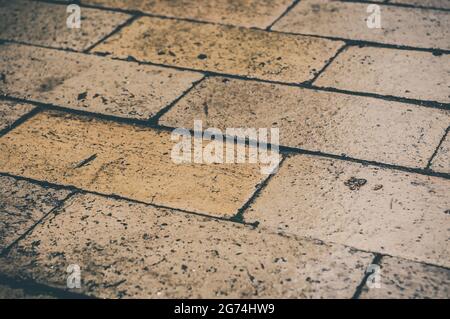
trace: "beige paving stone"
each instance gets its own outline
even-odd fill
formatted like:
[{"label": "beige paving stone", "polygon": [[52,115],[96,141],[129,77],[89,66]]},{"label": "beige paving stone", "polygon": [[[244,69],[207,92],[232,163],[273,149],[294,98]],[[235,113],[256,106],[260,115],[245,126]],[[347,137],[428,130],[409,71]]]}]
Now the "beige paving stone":
[{"label": "beige paving stone", "polygon": [[0,251],[11,244],[35,224],[69,195],[69,191],[42,187],[28,182],[14,179],[10,177],[0,176]]},{"label": "beige paving stone", "polygon": [[380,5],[381,23],[381,28],[368,28],[367,19],[372,14],[367,12],[369,4],[361,3],[349,3],[330,0],[303,0],[288,13],[272,27],[273,30],[310,35],[325,36],[390,44],[424,48],[436,48],[450,50],[450,12],[400,7],[385,5]]},{"label": "beige paving stone", "polygon": [[447,269],[425,264],[413,262],[407,260],[386,256],[382,258],[380,272],[380,288],[376,289],[375,288],[369,289],[366,285],[364,288],[360,298],[381,299],[391,298],[400,299],[425,299],[429,298],[438,299],[448,299],[450,296],[450,271]]},{"label": "beige paving stone", "polygon": [[0,131],[7,128],[20,118],[34,109],[34,106],[30,104],[19,103],[7,101],[0,101]]},{"label": "beige paving stone", "polygon": [[[238,164],[175,163],[172,159],[172,152],[179,139],[172,141],[170,132],[100,120],[87,117],[55,112],[42,112],[0,139],[0,170],[14,174],[65,185],[73,185],[83,189],[109,194],[115,194],[148,203],[153,203],[218,216],[232,216],[250,197],[259,183],[267,177],[261,170],[263,163],[252,164],[248,163]],[[203,145],[204,151],[209,143],[205,140]],[[195,139],[195,143],[202,143],[201,139]],[[226,144],[224,149],[233,145]]]},{"label": "beige paving stone", "polygon": [[217,77],[210,77],[195,87],[168,112],[161,118],[159,123],[167,126],[193,128],[194,120],[203,120],[203,127],[214,127],[224,130],[230,127],[279,128],[281,145],[340,155],[345,154],[351,157],[413,167],[425,167],[436,148],[450,122],[450,112],[441,110],[371,98],[298,88],[287,86]]},{"label": "beige paving stone", "polygon": [[350,298],[353,293],[373,255],[341,246],[267,233],[258,229],[253,230],[242,225],[123,201],[119,201],[91,195],[81,195],[70,200],[62,211],[50,217],[23,240],[4,258],[0,260],[0,268],[4,273],[20,278],[34,278],[38,283],[64,288],[66,283],[66,269],[69,264],[80,265],[82,278],[81,293],[103,298],[234,298],[279,297],[288,298],[311,297]]},{"label": "beige paving stone", "polygon": [[312,79],[314,76],[337,51],[342,46],[344,42],[302,36],[274,33],[258,30],[183,21],[146,17],[142,17],[123,29],[118,33],[106,40],[93,50],[97,52],[110,53],[114,56],[124,58],[131,56],[138,60],[193,69],[238,75],[268,80],[287,82],[301,82]]},{"label": "beige paving stone", "polygon": [[42,293],[31,293],[21,288],[11,287],[7,285],[1,284],[0,285],[0,299],[55,299],[55,297],[48,294]]},{"label": "beige paving stone", "polygon": [[24,98],[71,108],[123,117],[147,119],[178,97],[196,81],[202,78],[201,74],[122,61],[118,61],[92,55],[65,52],[16,44],[6,44],[0,47],[0,71],[5,77],[4,85],[0,86],[0,93],[16,97]]},{"label": "beige paving stone", "polygon": [[220,0],[216,1],[202,0],[158,0],[154,1],[126,0],[84,0],[82,4],[98,5],[110,8],[117,8],[131,10],[139,10],[148,13],[171,17],[192,19],[247,27],[255,27],[264,28],[268,26],[280,16],[281,16],[292,2],[291,0]]},{"label": "beige paving stone", "polygon": [[370,166],[343,161],[300,155],[288,158],[244,216],[247,221],[259,221],[262,227],[282,232],[315,238],[328,242],[336,242],[367,251],[372,251],[448,267],[450,263],[449,239],[450,221],[448,213],[450,206],[450,180]]},{"label": "beige paving stone", "polygon": [[389,2],[393,4],[406,4],[419,6],[426,7],[437,8],[450,9],[450,1],[446,0],[390,0]]},{"label": "beige paving stone", "polygon": [[450,174],[450,137],[448,133],[447,134],[436,155],[432,162],[431,169],[437,172],[448,173]]},{"label": "beige paving stone", "polygon": [[38,45],[75,50],[80,51],[86,49],[99,41],[114,30],[118,26],[126,22],[132,16],[122,13],[86,8],[81,8],[81,23],[80,28],[68,28],[67,21],[71,13],[67,13],[67,5],[51,4],[37,1],[5,0],[0,0],[0,39],[7,40],[13,40]]},{"label": "beige paving stone", "polygon": [[368,47],[350,47],[339,55],[313,84],[322,87],[332,87],[345,90],[395,96],[423,100],[427,100],[450,103],[450,54],[435,57],[432,53],[391,49]]}]

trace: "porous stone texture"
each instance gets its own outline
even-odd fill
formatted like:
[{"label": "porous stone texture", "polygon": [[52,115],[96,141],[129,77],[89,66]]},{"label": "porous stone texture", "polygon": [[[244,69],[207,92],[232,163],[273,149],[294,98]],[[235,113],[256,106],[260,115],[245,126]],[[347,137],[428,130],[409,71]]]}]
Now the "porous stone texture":
[{"label": "porous stone texture", "polygon": [[290,0],[219,0],[214,1],[206,0],[160,0],[152,1],[130,0],[82,0],[83,4],[129,10],[139,10],[146,13],[178,18],[191,19],[224,24],[228,24],[246,27],[256,27],[263,28],[267,27],[279,17],[288,7],[293,2]]},{"label": "porous stone texture", "polygon": [[168,19],[148,17],[142,17],[107,39],[93,50],[99,53],[108,53],[115,57],[123,58],[132,57],[138,60],[185,68],[244,76],[266,80],[295,83],[311,80],[325,65],[328,60],[343,46],[343,42],[317,38],[269,32],[257,30]]},{"label": "porous stone texture", "polygon": [[[107,194],[114,194],[144,202],[151,203],[222,217],[233,217],[256,190],[257,185],[267,178],[262,169],[264,163],[234,163],[209,163],[207,158],[201,163],[194,162],[195,146],[202,154],[214,154],[208,140],[189,137],[191,157],[184,161],[178,162],[178,146],[181,139],[167,131],[80,116],[59,112],[42,112],[0,139],[0,167],[4,172],[59,184]],[[224,153],[228,147],[233,150],[234,144],[220,144]]]},{"label": "porous stone texture", "polygon": [[38,282],[59,288],[66,288],[67,267],[71,264],[79,264],[82,283],[80,291],[85,294],[102,298],[286,298],[351,297],[373,255],[338,245],[329,245],[320,242],[267,233],[241,225],[144,205],[89,195],[78,195],[67,202],[63,210],[51,216],[0,260],[0,270],[9,275],[24,279],[32,278]]},{"label": "porous stone texture", "polygon": [[[430,48],[450,50],[450,12],[433,10],[428,10],[386,5],[374,5],[362,3],[344,2],[329,0],[302,0],[272,27],[273,30],[300,34],[324,36],[345,39],[359,40],[372,42],[423,48]],[[376,25],[377,21],[374,17],[379,11],[379,25]]]},{"label": "porous stone texture", "polygon": [[448,269],[420,263],[413,262],[406,260],[387,256],[382,258],[379,271],[380,279],[380,288],[371,288],[365,286],[360,296],[363,299],[384,299],[388,298],[403,299],[448,299],[450,295],[449,286],[450,288],[450,272]]},{"label": "porous stone texture", "polygon": [[122,61],[118,61],[92,55],[73,53],[22,45],[11,44],[0,46],[0,71],[4,76],[4,82],[0,89],[0,93],[15,97],[24,98],[74,109],[129,118],[148,119],[170,103],[191,87],[194,82],[202,78],[201,74]]},{"label": "porous stone texture", "polygon": [[32,111],[35,107],[30,104],[13,102],[9,101],[0,101],[0,131],[8,128],[23,116]]},{"label": "porous stone texture", "polygon": [[37,1],[7,0],[0,0],[0,39],[7,40],[11,40],[44,46],[81,51],[86,49],[95,44],[113,31],[118,26],[125,23],[131,16],[123,13],[92,9],[84,7],[80,9],[80,28],[69,28],[67,23],[75,21],[70,16],[77,12],[65,5],[51,4]]},{"label": "porous stone texture", "polygon": [[425,167],[450,123],[450,111],[427,108],[414,105],[358,96],[314,90],[258,82],[216,77],[209,77],[198,85],[185,96],[160,119],[159,123],[166,126],[193,128],[194,120],[201,120],[204,127],[214,127],[223,130],[227,128],[279,128],[280,140],[272,143],[315,151],[411,167]]},{"label": "porous stone texture", "polygon": [[434,55],[430,52],[410,51],[383,48],[363,47],[350,47],[340,54],[319,77],[314,84],[320,87],[329,87],[356,92],[372,93],[420,100],[450,103],[450,58],[450,54]]},{"label": "porous stone texture", "polygon": [[447,267],[450,265],[449,237],[450,223],[448,212],[450,208],[450,180],[343,161],[302,155],[291,157],[284,161],[277,173],[244,215],[246,221],[260,221],[260,226],[279,232],[310,237],[329,242],[336,242],[367,251],[371,251]]},{"label": "porous stone texture", "polygon": [[431,164],[431,168],[433,171],[450,174],[450,137],[448,131],[447,134],[439,148]]},{"label": "porous stone texture", "polygon": [[62,201],[71,193],[66,190],[44,187],[25,181],[15,179],[10,177],[0,176],[0,252],[11,244],[25,233],[48,213],[53,209],[62,203]]}]

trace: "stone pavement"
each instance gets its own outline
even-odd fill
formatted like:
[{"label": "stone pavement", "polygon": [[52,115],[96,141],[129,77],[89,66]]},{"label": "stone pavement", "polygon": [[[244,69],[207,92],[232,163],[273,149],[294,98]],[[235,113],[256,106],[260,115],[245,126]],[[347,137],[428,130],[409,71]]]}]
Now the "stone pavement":
[{"label": "stone pavement", "polygon": [[[333,1],[329,0],[186,0],[174,1],[77,0],[81,15],[80,28],[68,28],[68,1],[0,1],[0,298],[64,298],[68,297],[139,298],[450,298],[450,0]],[[229,163],[175,162],[172,153],[177,144],[171,133],[176,127],[196,131],[195,120],[202,120],[202,129],[255,128],[279,128],[280,168],[271,175],[261,174],[262,162]],[[197,133],[191,140],[204,152],[219,143]],[[245,143],[226,141],[227,150],[241,147],[250,153],[255,148],[251,138]],[[80,278],[80,287],[70,285],[72,278]],[[369,26],[379,17],[380,28]]]}]

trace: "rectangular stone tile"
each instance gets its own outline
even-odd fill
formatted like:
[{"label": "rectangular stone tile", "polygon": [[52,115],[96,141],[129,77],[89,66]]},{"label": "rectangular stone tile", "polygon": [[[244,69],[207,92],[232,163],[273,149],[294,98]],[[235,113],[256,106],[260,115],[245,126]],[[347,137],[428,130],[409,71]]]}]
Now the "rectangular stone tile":
[{"label": "rectangular stone tile", "polygon": [[370,166],[344,161],[297,155],[287,159],[244,216],[247,221],[259,221],[262,227],[319,239],[324,241],[340,243],[360,249],[377,252],[448,267],[450,263],[450,220],[447,212],[450,207],[450,180]]},{"label": "rectangular stone tile", "polygon": [[405,4],[418,6],[425,7],[437,8],[450,9],[450,1],[448,0],[390,0],[389,2],[393,4]]},{"label": "rectangular stone tile", "polygon": [[6,44],[0,47],[0,73],[4,74],[5,79],[3,84],[0,88],[0,93],[16,97],[24,98],[71,108],[123,117],[147,119],[181,95],[186,90],[190,88],[193,82],[202,79],[202,74],[139,64],[132,62],[119,61],[92,55],[65,52],[23,45]]},{"label": "rectangular stone tile", "polygon": [[67,21],[72,12],[67,13],[67,5],[51,4],[37,1],[5,0],[0,0],[0,39],[18,41],[33,44],[58,48],[71,49],[79,51],[86,49],[99,41],[114,30],[118,26],[126,22],[131,16],[123,13],[92,9],[83,7],[80,11],[81,21],[80,28],[68,28]]},{"label": "rectangular stone tile", "polygon": [[303,0],[272,27],[273,30],[310,35],[325,36],[390,44],[424,48],[436,48],[450,50],[450,12],[400,7],[385,5],[380,5],[381,28],[368,28],[367,20],[371,14],[367,12],[368,4],[362,3],[351,3],[328,0]]},{"label": "rectangular stone tile", "polygon": [[30,104],[19,103],[7,101],[0,101],[0,131],[9,127],[16,121],[23,116],[28,113],[32,111],[35,107]]},{"label": "rectangular stone tile", "polygon": [[413,262],[407,260],[386,256],[382,258],[380,268],[380,288],[372,288],[364,287],[360,298],[365,299],[424,299],[428,298],[437,299],[446,299],[450,298],[450,271],[447,269],[425,264]]},{"label": "rectangular stone tile", "polygon": [[[73,185],[83,189],[109,194],[115,194],[141,201],[218,216],[233,216],[242,205],[250,198],[258,184],[268,176],[261,174],[262,163],[252,164],[248,163],[238,164],[175,163],[172,158],[175,145],[179,145],[179,141],[171,140],[171,133],[154,129],[56,112],[42,112],[0,139],[0,171],[65,185]],[[205,139],[203,146],[205,152],[208,143]],[[195,143],[203,143],[201,139],[195,139]],[[225,144],[224,149],[235,145]]]},{"label": "rectangular stone tile", "polygon": [[0,176],[0,251],[11,244],[27,231],[69,195],[69,191],[42,187],[25,181],[18,180],[8,177]]},{"label": "rectangular stone tile", "polygon": [[435,157],[432,162],[431,169],[434,171],[439,172],[446,173],[450,174],[450,137],[448,132],[444,140],[440,146],[438,151]]},{"label": "rectangular stone tile", "polygon": [[83,0],[82,4],[98,5],[110,8],[117,8],[129,10],[139,10],[146,13],[178,18],[192,19],[197,20],[248,27],[255,27],[264,28],[268,26],[280,16],[281,16],[292,2],[291,0],[220,0],[216,1],[204,0],[158,0],[154,1],[128,0]]},{"label": "rectangular stone tile", "polygon": [[427,52],[411,51],[370,47],[350,47],[339,55],[313,84],[322,87],[332,87],[345,90],[380,94],[422,100],[428,100],[446,103],[450,103],[450,54],[437,56]]},{"label": "rectangular stone tile", "polygon": [[131,56],[138,60],[193,69],[238,75],[268,80],[297,83],[312,79],[314,76],[337,51],[342,46],[344,42],[309,37],[268,32],[260,30],[165,19],[146,17],[142,17],[120,31],[95,48],[95,52],[110,53],[115,57],[126,58]]},{"label": "rectangular stone tile", "polygon": [[351,157],[413,167],[425,167],[436,148],[450,122],[450,112],[372,98],[320,91],[287,86],[218,77],[210,77],[199,84],[184,97],[161,118],[159,123],[167,126],[193,128],[194,120],[203,120],[203,127],[215,127],[223,130],[230,127],[279,128],[281,145],[340,155],[344,154]]},{"label": "rectangular stone tile", "polygon": [[40,283],[65,289],[68,264],[76,264],[80,266],[82,283],[77,292],[103,298],[308,298],[314,297],[349,298],[353,294],[373,256],[347,247],[268,233],[241,225],[124,201],[119,201],[91,195],[76,196],[57,214],[46,219],[45,223],[36,228],[0,261],[1,272],[20,278],[32,278]]}]

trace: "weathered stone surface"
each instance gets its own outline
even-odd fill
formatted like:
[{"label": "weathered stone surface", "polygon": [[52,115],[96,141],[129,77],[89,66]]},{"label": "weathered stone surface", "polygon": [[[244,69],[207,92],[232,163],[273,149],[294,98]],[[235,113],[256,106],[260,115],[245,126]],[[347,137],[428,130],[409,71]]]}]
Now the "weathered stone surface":
[{"label": "weathered stone surface", "polygon": [[[48,213],[57,206],[69,195],[69,191],[42,187],[38,185],[28,182],[14,179],[10,177],[0,176],[0,251],[11,244],[33,226]],[[4,168],[0,166],[0,171]]]},{"label": "weathered stone surface", "polygon": [[19,103],[7,101],[0,101],[0,131],[9,127],[20,118],[34,109],[34,106],[30,104]]},{"label": "weathered stone surface", "polygon": [[319,242],[268,233],[241,225],[163,209],[90,195],[76,196],[69,201],[62,211],[46,219],[45,223],[36,228],[9,253],[0,262],[1,271],[22,278],[34,278],[37,282],[65,289],[68,264],[80,265],[82,283],[80,292],[102,298],[272,298],[351,297],[373,255],[337,245],[330,245]]},{"label": "weathered stone surface", "polygon": [[80,28],[69,28],[67,25],[67,20],[73,11],[67,12],[67,5],[52,4],[37,1],[7,0],[0,0],[0,39],[11,40],[33,44],[58,48],[71,49],[79,51],[86,49],[99,41],[114,30],[118,26],[126,22],[131,16],[123,13],[92,9],[83,7],[80,11],[81,17],[81,21]]},{"label": "weathered stone surface", "polygon": [[171,17],[182,18],[213,22],[248,27],[255,27],[264,28],[268,26],[280,16],[292,2],[291,0],[218,0],[214,1],[206,0],[158,0],[154,1],[128,0],[83,0],[83,4],[96,5],[103,6],[109,8],[116,8],[130,10],[139,10],[147,13]]},{"label": "weathered stone surface", "polygon": [[288,158],[282,165],[279,171],[244,215],[247,221],[259,221],[263,227],[282,232],[295,234],[343,244],[363,250],[378,252],[409,259],[448,267],[450,263],[449,239],[450,223],[448,212],[450,208],[450,180],[403,172],[343,161],[300,155]]},{"label": "weathered stone surface", "polygon": [[285,16],[278,21],[272,28],[273,30],[308,35],[316,35],[347,39],[424,48],[433,48],[450,50],[450,12],[410,8],[386,5],[379,5],[380,15],[380,28],[374,27],[371,17],[375,12],[364,3],[344,2],[329,0],[302,0]]},{"label": "weathered stone surface", "polygon": [[147,119],[181,95],[186,90],[190,88],[193,82],[201,79],[203,75],[192,72],[188,72],[122,61],[118,61],[92,55],[65,52],[23,45],[12,44],[0,46],[0,71],[5,77],[4,85],[0,86],[0,92],[11,96],[30,99],[76,109],[123,117]]},{"label": "weathered stone surface", "polygon": [[345,154],[350,157],[414,167],[425,167],[436,148],[450,122],[450,112],[446,111],[364,97],[291,87],[287,86],[217,77],[210,77],[198,85],[185,96],[160,119],[159,123],[168,126],[193,128],[194,120],[203,120],[203,127],[214,127],[224,130],[230,127],[267,128],[278,127],[280,131],[280,141],[281,145],[340,155]]},{"label": "weathered stone surface", "polygon": [[380,94],[422,100],[428,100],[446,103],[450,103],[450,57],[449,53],[438,56],[428,52],[411,51],[369,47],[350,47],[339,55],[313,84],[322,87],[332,87],[345,90]]},{"label": "weathered stone surface", "polygon": [[448,299],[450,296],[450,271],[447,269],[425,264],[413,262],[407,260],[386,256],[381,259],[380,280],[381,287],[369,289],[366,285],[364,288],[360,298],[366,299],[367,298],[373,299],[378,298],[413,299],[423,299],[427,298],[440,299]]},{"label": "weathered stone surface", "polygon": [[131,56],[138,60],[192,69],[245,76],[267,80],[298,83],[312,79],[324,66],[327,61],[343,46],[344,42],[302,36],[292,35],[226,26],[148,17],[142,17],[109,38],[93,50],[97,52],[109,53],[116,57],[125,58]]},{"label": "weathered stone surface", "polygon": [[[172,140],[170,132],[80,116],[57,112],[42,112],[6,135],[0,138],[0,167],[5,172],[64,185],[73,185],[83,189],[109,194],[115,194],[141,201],[218,216],[233,216],[255,191],[255,187],[267,177],[261,171],[262,163],[251,164],[247,162],[240,164],[175,163],[172,157],[172,150],[178,141]],[[204,140],[203,148],[210,144]],[[224,149],[235,145],[225,144]],[[203,141],[199,139],[195,139],[197,144]]]},{"label": "weathered stone surface", "polygon": [[450,174],[450,137],[448,133],[447,134],[444,140],[440,146],[435,157],[432,162],[431,169],[437,172],[448,173]]}]

